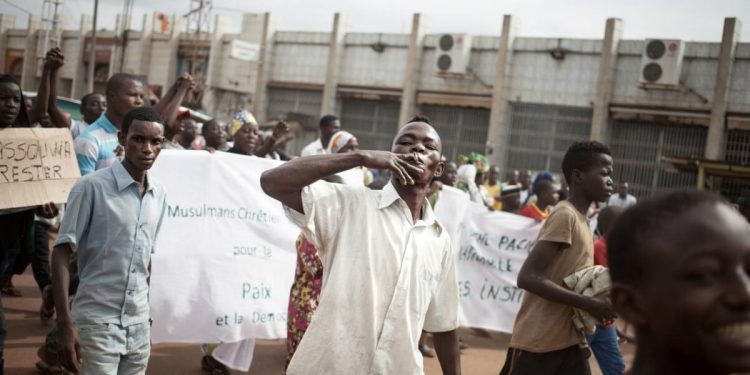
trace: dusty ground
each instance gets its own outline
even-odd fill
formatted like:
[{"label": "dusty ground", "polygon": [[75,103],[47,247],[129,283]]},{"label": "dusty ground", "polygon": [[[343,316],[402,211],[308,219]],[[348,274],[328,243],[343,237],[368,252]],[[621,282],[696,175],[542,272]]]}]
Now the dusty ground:
[{"label": "dusty ground", "polygon": [[[49,327],[42,324],[38,317],[38,310],[41,302],[40,295],[29,270],[26,274],[14,278],[14,283],[23,292],[23,297],[17,298],[3,297],[2,301],[5,311],[8,331],[5,349],[6,374],[17,375],[38,374],[34,367],[36,360],[36,350],[43,342]],[[498,374],[505,359],[509,335],[494,332],[487,338],[468,329],[461,329],[461,336],[470,347],[462,352],[462,368],[465,375]],[[153,347],[148,374],[202,374],[200,367],[201,352],[198,345],[168,345],[160,344]],[[248,374],[260,375],[271,374],[276,375],[281,374],[286,355],[283,341],[261,341],[257,343],[253,365]],[[427,374],[441,374],[437,359],[426,359],[425,368]],[[623,348],[628,364],[632,358],[633,347],[625,344]],[[600,374],[598,367],[592,359],[592,369],[594,374]]]}]

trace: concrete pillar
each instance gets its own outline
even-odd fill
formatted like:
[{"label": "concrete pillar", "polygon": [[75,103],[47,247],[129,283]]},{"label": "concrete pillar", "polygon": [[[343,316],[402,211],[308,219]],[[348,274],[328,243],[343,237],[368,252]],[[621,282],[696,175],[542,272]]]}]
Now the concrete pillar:
[{"label": "concrete pillar", "polygon": [[205,91],[204,104],[208,107],[205,103],[211,92],[210,87],[213,86],[217,73],[221,68],[221,55],[223,51],[222,44],[222,38],[225,31],[224,25],[228,20],[227,16],[217,15],[214,18],[214,32],[209,37],[211,41],[211,45],[209,53],[209,58],[206,75],[206,81],[204,87]]},{"label": "concrete pillar", "polygon": [[146,75],[148,80],[150,81],[149,73],[153,45],[152,36],[154,28],[154,19],[153,14],[146,13],[143,16],[141,37],[139,42],[141,45],[142,50],[137,69],[138,74]]},{"label": "concrete pillar", "polygon": [[8,14],[0,14],[0,68],[4,69],[5,65],[5,59],[7,52],[7,31],[15,28],[15,16]]},{"label": "concrete pillar", "polygon": [[37,49],[40,31],[39,30],[40,22],[35,21],[35,18],[30,15],[27,31],[26,43],[21,80],[20,84],[22,89],[28,91],[36,91],[37,89],[36,77],[39,67],[39,63],[37,59]]},{"label": "concrete pillar", "polygon": [[405,76],[403,86],[398,126],[401,127],[415,114],[416,102],[416,96],[418,84],[419,70],[423,48],[423,30],[421,22],[421,14],[417,13],[413,15],[412,26],[407,57]]},{"label": "concrete pillar", "polygon": [[726,114],[729,98],[729,92],[731,81],[731,74],[735,57],[736,46],[739,42],[741,29],[741,22],[736,18],[725,18],[717,72],[715,83],[710,123],[704,158],[714,160],[723,160],[725,151],[724,142],[725,144]]},{"label": "concrete pillar", "polygon": [[492,93],[492,102],[490,116],[490,122],[488,130],[488,147],[492,152],[487,151],[491,165],[497,165],[501,170],[501,176],[504,175],[507,159],[507,151],[509,136],[508,111],[509,113],[508,81],[511,75],[512,60],[514,40],[519,28],[519,19],[511,15],[504,15],[497,60],[495,80]]},{"label": "concrete pillar", "polygon": [[82,14],[80,19],[78,43],[79,43],[81,53],[76,56],[66,56],[66,64],[72,62],[77,66],[75,75],[72,86],[72,97],[79,99],[84,95],[88,93],[87,76],[87,69],[83,57],[86,52],[85,50],[86,40],[90,35],[93,24],[93,16],[85,14]]},{"label": "concrete pillar", "polygon": [[320,112],[321,117],[325,115],[335,113],[336,97],[336,93],[338,78],[338,71],[340,50],[343,49],[342,43],[344,35],[342,17],[340,13],[335,13],[333,23],[333,28],[330,36],[328,60],[327,61],[327,67]]},{"label": "concrete pillar", "polygon": [[267,12],[263,15],[262,28],[259,44],[260,48],[257,66],[255,86],[252,99],[252,112],[260,124],[266,122],[266,113],[265,109],[267,100],[267,86],[270,75],[271,50],[273,46],[273,31],[271,25],[271,14]]},{"label": "concrete pillar", "polygon": [[0,14],[0,33],[4,33],[6,31],[10,29],[14,29],[15,27],[15,23],[16,19],[15,15],[7,14]]},{"label": "concrete pillar", "polygon": [[622,20],[615,18],[609,18],[606,22],[605,34],[601,52],[599,69],[597,82],[596,95],[594,99],[592,125],[590,139],[605,143],[609,141],[609,104],[611,100],[614,83],[615,73],[619,42],[622,36],[623,26]]}]

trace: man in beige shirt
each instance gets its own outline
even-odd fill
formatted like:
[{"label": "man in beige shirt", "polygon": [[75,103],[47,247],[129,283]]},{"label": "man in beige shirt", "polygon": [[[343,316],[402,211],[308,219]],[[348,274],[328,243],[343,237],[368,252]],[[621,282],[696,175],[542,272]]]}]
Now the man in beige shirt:
[{"label": "man in beige shirt", "polygon": [[[319,306],[288,367],[287,374],[423,374],[423,359],[417,348],[422,330],[434,333],[435,349],[444,374],[460,374],[460,359],[456,330],[458,323],[458,292],[454,261],[448,234],[437,221],[426,197],[433,177],[439,177],[445,168],[441,158],[441,140],[426,118],[414,118],[398,131],[390,151],[358,151],[349,153],[321,155],[299,158],[265,172],[261,177],[261,185],[265,192],[285,205],[288,217],[302,228],[306,238],[316,246],[323,263],[324,274]],[[319,180],[330,175],[361,166],[390,170],[394,178],[379,192],[362,187],[330,184]]]},{"label": "man in beige shirt", "polygon": [[569,375],[590,374],[587,358],[588,350],[583,348],[586,342],[582,333],[576,330],[573,324],[573,307],[585,310],[603,322],[615,319],[611,303],[572,292],[562,285],[563,279],[574,272],[593,265],[593,238],[585,214],[592,201],[605,201],[613,192],[611,152],[607,146],[596,142],[577,142],[570,146],[563,159],[562,169],[570,188],[569,200],[560,202],[543,225],[535,245],[518,274],[518,286],[526,291],[514,327],[507,358],[500,375],[525,375],[530,374],[551,375]]}]

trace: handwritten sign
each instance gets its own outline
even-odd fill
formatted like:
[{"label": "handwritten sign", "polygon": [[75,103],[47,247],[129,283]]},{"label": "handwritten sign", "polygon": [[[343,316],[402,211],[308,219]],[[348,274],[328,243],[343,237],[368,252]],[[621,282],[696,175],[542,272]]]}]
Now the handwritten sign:
[{"label": "handwritten sign", "polygon": [[278,165],[278,161],[220,152],[214,153],[187,151],[162,151],[150,174],[165,185],[167,192],[167,209],[152,260],[151,294],[152,338],[153,342],[190,342],[194,343],[235,342],[251,338],[274,339],[286,337],[287,304],[296,264],[295,240],[301,231],[287,219],[280,203],[265,195],[260,187],[259,177],[263,171]]},{"label": "handwritten sign", "polygon": [[80,176],[71,135],[69,129],[12,128],[0,129],[0,209],[33,206],[49,202],[62,203],[66,202],[70,189]]},{"label": "handwritten sign", "polygon": [[511,333],[524,291],[516,286],[518,273],[534,244],[541,225],[528,218],[504,212],[490,212],[484,206],[470,202],[467,194],[445,186],[435,207],[436,216],[450,234],[456,259],[456,267],[459,283],[460,311],[459,319],[462,325]]}]

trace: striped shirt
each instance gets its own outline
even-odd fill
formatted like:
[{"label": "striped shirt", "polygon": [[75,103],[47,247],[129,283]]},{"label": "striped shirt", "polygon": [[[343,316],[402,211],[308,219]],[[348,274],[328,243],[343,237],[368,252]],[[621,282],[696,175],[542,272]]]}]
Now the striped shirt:
[{"label": "striped shirt", "polygon": [[77,120],[73,119],[72,121],[71,119],[71,134],[74,140],[82,133],[88,128],[89,124],[82,120]]},{"label": "striped shirt", "polygon": [[119,144],[117,137],[118,128],[107,118],[106,114],[102,114],[99,118],[85,129],[74,141],[76,154],[80,170],[82,176],[111,165],[118,160],[115,151]]}]

